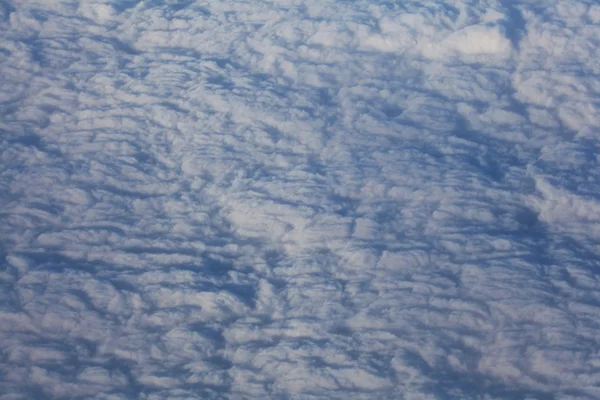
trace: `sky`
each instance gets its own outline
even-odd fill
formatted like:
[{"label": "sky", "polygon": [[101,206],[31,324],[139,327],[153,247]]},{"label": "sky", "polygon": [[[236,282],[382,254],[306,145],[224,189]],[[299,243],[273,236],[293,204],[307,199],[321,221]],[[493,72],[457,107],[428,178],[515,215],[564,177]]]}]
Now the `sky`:
[{"label": "sky", "polygon": [[0,0],[0,399],[379,399],[424,400],[469,399],[576,400],[600,398],[600,6],[592,0],[218,0]]}]

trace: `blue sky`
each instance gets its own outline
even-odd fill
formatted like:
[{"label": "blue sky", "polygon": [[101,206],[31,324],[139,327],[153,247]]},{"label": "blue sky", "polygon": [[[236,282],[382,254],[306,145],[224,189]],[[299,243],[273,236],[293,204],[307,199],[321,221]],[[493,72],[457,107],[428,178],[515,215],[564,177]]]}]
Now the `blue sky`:
[{"label": "blue sky", "polygon": [[394,1],[288,0],[274,1],[130,0],[2,0],[0,8],[0,399],[196,399],[591,399],[600,397],[600,323],[600,169],[598,165],[600,125],[600,6],[593,1]]}]

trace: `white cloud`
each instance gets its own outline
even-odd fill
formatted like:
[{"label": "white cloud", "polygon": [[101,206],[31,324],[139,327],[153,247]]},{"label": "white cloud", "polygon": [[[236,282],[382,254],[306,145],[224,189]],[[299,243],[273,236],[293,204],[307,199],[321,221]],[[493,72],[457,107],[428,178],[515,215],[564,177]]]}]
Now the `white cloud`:
[{"label": "white cloud", "polygon": [[598,285],[599,234],[598,110],[598,7],[585,0],[507,3],[494,0],[441,2],[317,1],[237,1],[37,0],[0,3],[0,286],[0,397],[5,398],[388,398],[423,399],[468,398],[598,398]]},{"label": "white cloud", "polygon": [[[491,26],[480,24],[465,27],[457,31],[451,33],[439,43],[428,43],[423,46],[423,52],[426,57],[433,59],[441,59],[451,56],[453,52],[460,56],[466,57],[475,56],[483,56],[488,57],[495,56],[504,58],[510,56],[511,46],[509,39],[505,36],[503,30],[498,26]],[[487,58],[480,59],[485,62]]]}]

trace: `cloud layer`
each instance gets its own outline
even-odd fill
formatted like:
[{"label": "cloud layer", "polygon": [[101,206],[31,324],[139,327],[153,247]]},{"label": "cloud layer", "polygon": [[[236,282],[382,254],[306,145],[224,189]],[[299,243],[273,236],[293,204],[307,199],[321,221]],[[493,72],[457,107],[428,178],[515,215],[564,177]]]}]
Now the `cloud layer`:
[{"label": "cloud layer", "polygon": [[260,398],[287,399],[590,399],[600,397],[599,352],[600,254],[599,81],[600,6],[585,0],[530,2],[485,1],[405,2],[319,0],[244,1],[158,0],[0,0],[0,351],[0,399]]}]

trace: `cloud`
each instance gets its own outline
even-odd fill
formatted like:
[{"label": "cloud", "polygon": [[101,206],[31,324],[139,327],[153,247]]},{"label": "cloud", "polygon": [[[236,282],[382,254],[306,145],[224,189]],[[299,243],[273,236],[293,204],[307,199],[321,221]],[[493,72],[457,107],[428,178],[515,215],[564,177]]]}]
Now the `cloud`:
[{"label": "cloud", "polygon": [[431,58],[437,58],[446,53],[453,51],[462,56],[490,56],[494,55],[502,57],[509,56],[511,49],[511,44],[507,37],[503,34],[502,29],[498,26],[473,25],[464,28],[451,34],[439,44],[427,46],[424,50],[424,56]]},{"label": "cloud", "polygon": [[0,244],[0,398],[396,398],[413,399],[598,398],[598,219],[598,88],[596,84],[599,8],[585,1],[549,2],[541,9],[527,2],[405,2],[401,4],[369,1],[59,1],[40,0],[0,4]]}]

